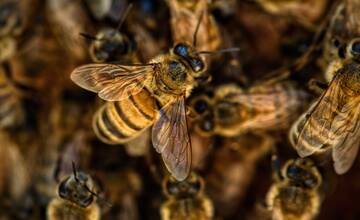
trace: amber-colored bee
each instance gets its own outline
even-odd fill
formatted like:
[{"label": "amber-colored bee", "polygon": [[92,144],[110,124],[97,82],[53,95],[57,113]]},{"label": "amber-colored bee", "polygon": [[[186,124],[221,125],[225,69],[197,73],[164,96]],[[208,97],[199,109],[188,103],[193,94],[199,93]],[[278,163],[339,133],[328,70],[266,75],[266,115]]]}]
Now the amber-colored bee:
[{"label": "amber-colored bee", "polygon": [[[171,27],[173,39],[173,43],[182,42],[190,44],[194,41],[197,42],[196,50],[207,51],[213,51],[218,50],[221,43],[220,33],[215,20],[213,16],[209,13],[208,9],[209,5],[208,0],[167,0],[167,3],[170,9],[171,17]],[[196,30],[198,22],[198,18],[203,15],[203,19],[201,21],[199,29],[199,33],[196,37],[194,40],[192,33]]]},{"label": "amber-colored bee", "polygon": [[328,149],[332,149],[332,156],[336,173],[342,174],[348,171],[351,167],[356,157],[358,151],[360,140],[359,136],[360,132],[359,120],[360,112],[360,65],[359,61],[360,49],[360,39],[356,38],[348,43],[344,59],[336,59],[327,70],[332,72],[326,74],[334,76],[327,89],[310,109],[294,124],[290,134],[290,138],[293,145],[301,157],[305,157],[317,152],[321,152]]},{"label": "amber-colored bee", "polygon": [[210,97],[205,95],[199,96],[191,100],[190,105],[200,116],[195,123],[195,130],[206,136],[215,134],[228,137],[232,137],[251,131],[277,131],[284,130],[289,127],[291,123],[295,120],[300,113],[303,107],[307,103],[308,95],[304,90],[296,89],[295,85],[289,82],[281,82],[255,86],[245,90],[234,84],[228,84],[217,87],[214,91],[214,97]]},{"label": "amber-colored bee", "polygon": [[25,113],[22,104],[21,94],[20,92],[13,83],[8,77],[7,70],[2,66],[0,66],[0,128],[7,128],[14,127],[20,125],[24,121],[25,117]]},{"label": "amber-colored bee", "polygon": [[301,24],[307,27],[311,27],[315,21],[316,21],[324,14],[326,7],[328,3],[328,0],[254,0],[257,2],[267,11],[272,14],[284,16],[287,16],[294,19]]},{"label": "amber-colored bee", "polygon": [[213,206],[211,201],[204,193],[204,182],[202,178],[194,173],[193,173],[184,181],[178,181],[171,177],[166,177],[163,183],[163,190],[168,199],[161,206],[161,219],[164,220],[208,220],[213,218]]},{"label": "amber-colored bee", "polygon": [[319,187],[322,183],[322,176],[313,162],[309,159],[304,159],[300,158],[295,160],[288,160],[281,170],[277,170],[279,164],[275,164],[275,181],[268,192],[266,200],[268,208],[272,211],[273,220],[310,220],[315,218],[319,211],[321,203],[321,196],[319,191]]},{"label": "amber-colored bee", "polygon": [[204,79],[205,65],[198,52],[191,46],[180,42],[172,48],[168,54],[159,55],[145,64],[122,65],[110,64],[91,64],[78,67],[71,73],[71,79],[80,86],[90,91],[97,92],[100,98],[109,101],[95,114],[93,127],[98,137],[106,143],[113,144],[124,143],[138,136],[148,127],[154,124],[152,134],[152,141],[155,148],[161,154],[168,169],[177,179],[182,180],[186,178],[190,170],[191,160],[191,149],[187,126],[185,104],[185,98],[189,96],[193,88],[197,83],[199,79]]},{"label": "amber-colored bee", "polygon": [[65,0],[46,0],[46,14],[50,25],[56,37],[60,44],[76,61],[80,61],[85,59],[87,54],[86,45],[79,35],[79,33],[84,32],[88,32],[89,22],[86,14],[79,1]]},{"label": "amber-colored bee", "polygon": [[100,209],[95,200],[96,200],[97,195],[94,190],[95,185],[91,177],[87,174],[83,172],[77,172],[74,166],[74,173],[61,181],[58,186],[58,197],[54,198],[49,204],[47,210],[47,218],[50,220],[81,219],[88,220],[96,220],[100,219]]},{"label": "amber-colored bee", "polygon": [[215,152],[211,168],[209,173],[205,178],[207,185],[207,192],[212,199],[215,207],[215,214],[223,216],[231,216],[236,213],[240,204],[243,200],[256,172],[256,165],[271,149],[273,145],[273,139],[266,135],[248,134],[239,135],[237,138],[229,138],[225,139],[220,148]]}]

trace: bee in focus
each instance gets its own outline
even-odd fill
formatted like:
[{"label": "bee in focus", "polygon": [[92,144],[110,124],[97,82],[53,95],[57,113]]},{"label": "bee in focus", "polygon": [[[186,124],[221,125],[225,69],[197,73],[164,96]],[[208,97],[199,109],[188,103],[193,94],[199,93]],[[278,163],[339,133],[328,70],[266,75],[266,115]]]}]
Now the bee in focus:
[{"label": "bee in focus", "polygon": [[77,172],[73,163],[73,175],[68,176],[59,183],[57,191],[58,191],[58,197],[54,198],[49,204],[47,208],[47,218],[50,220],[80,219],[89,220],[96,220],[100,219],[100,209],[96,202],[97,194],[93,190],[95,185],[91,177],[87,174],[83,172]]},{"label": "bee in focus", "polygon": [[[197,52],[193,46],[183,43],[178,43],[166,54],[159,55],[152,59],[146,64],[132,64],[128,65],[116,64],[89,64],[78,67],[71,74],[71,78],[76,84],[90,91],[98,93],[99,97],[109,102],[99,109],[93,119],[93,128],[99,139],[108,144],[114,144],[125,143],[138,136],[148,127],[152,125],[152,142],[157,152],[161,154],[167,169],[179,180],[184,180],[189,174],[191,163],[191,148],[187,125],[185,102],[185,98],[189,96],[192,90],[205,76],[205,64],[200,56],[201,52]],[[198,28],[193,35],[196,36]]]},{"label": "bee in focus", "polygon": [[166,177],[163,183],[163,190],[168,199],[161,205],[161,219],[164,220],[207,220],[213,218],[213,206],[211,201],[204,193],[204,182],[202,178],[194,173],[192,173],[189,178],[184,181],[178,181],[171,177]]},{"label": "bee in focus", "polygon": [[24,121],[25,117],[25,113],[22,104],[21,94],[12,81],[8,78],[9,74],[6,72],[8,71],[2,64],[0,67],[0,128],[8,128],[15,127],[19,125]]},{"label": "bee in focus", "polygon": [[313,27],[314,23],[319,20],[319,19],[324,13],[327,8],[328,0],[255,0],[263,9],[272,14],[283,16],[288,16],[291,18],[295,19],[295,21],[301,24],[306,27]]},{"label": "bee in focus", "polygon": [[310,220],[315,218],[319,211],[321,203],[321,198],[319,190],[319,187],[322,183],[322,177],[316,166],[310,159],[304,158],[300,158],[295,160],[288,160],[281,170],[279,168],[277,159],[274,159],[274,169],[275,183],[270,188],[269,192],[267,193],[266,204],[272,212],[272,220]]},{"label": "bee in focus", "polygon": [[342,174],[348,171],[351,167],[356,157],[360,142],[360,128],[359,124],[360,106],[360,38],[354,38],[346,47],[346,53],[344,59],[336,59],[327,70],[331,72],[326,75],[334,75],[327,89],[305,114],[303,114],[293,126],[290,133],[290,140],[300,156],[305,157],[318,152],[322,152],[331,149],[336,173]]},{"label": "bee in focus", "polygon": [[85,41],[84,43],[79,36],[79,33],[83,32],[87,32],[86,28],[90,26],[89,24],[89,20],[86,13],[78,1],[66,0],[46,0],[46,15],[53,32],[60,45],[62,45],[66,52],[73,57],[76,61],[80,61],[85,59],[87,54]]},{"label": "bee in focus", "polygon": [[194,122],[196,131],[205,136],[218,135],[229,137],[234,137],[240,134],[253,131],[278,131],[287,129],[291,123],[295,120],[300,113],[303,107],[307,103],[308,95],[304,90],[297,89],[295,85],[289,82],[253,86],[246,91],[234,84],[228,84],[220,86],[214,89],[213,97],[206,95],[202,95],[195,97],[190,101],[190,105],[199,116]]},{"label": "bee in focus", "polygon": [[92,41],[89,48],[90,55],[93,61],[99,63],[104,62],[119,61],[123,63],[136,62],[138,61],[135,52],[136,48],[136,44],[133,38],[121,32],[120,31],[123,24],[127,15],[133,6],[130,4],[123,14],[123,16],[117,28],[104,28],[97,33],[96,36],[92,36],[85,34],[81,34]]},{"label": "bee in focus", "polygon": [[263,136],[248,133],[248,134],[239,135],[235,138],[226,138],[219,149],[215,151],[213,160],[210,171],[205,178],[207,185],[207,190],[208,194],[213,201],[215,209],[215,213],[219,214],[224,217],[228,217],[231,216],[237,212],[240,204],[242,202],[253,179],[256,174],[256,168],[258,161],[262,159],[271,149],[273,145],[273,139],[266,135],[261,135]]},{"label": "bee in focus", "polygon": [[[209,4],[207,0],[166,0],[167,3],[170,9],[171,17],[171,27],[173,42],[181,42],[190,43],[194,41],[198,43],[196,49],[204,51],[213,51],[218,50],[221,43],[221,38],[220,33],[215,20],[213,16],[208,11]],[[194,36],[190,34],[195,32],[199,16],[203,16],[199,29],[199,33],[196,37],[196,39],[193,39]]]}]

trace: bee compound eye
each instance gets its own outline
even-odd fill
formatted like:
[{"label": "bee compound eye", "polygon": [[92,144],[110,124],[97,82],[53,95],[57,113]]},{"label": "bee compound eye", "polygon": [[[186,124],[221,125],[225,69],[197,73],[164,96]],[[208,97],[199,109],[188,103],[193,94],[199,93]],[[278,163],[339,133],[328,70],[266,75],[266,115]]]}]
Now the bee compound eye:
[{"label": "bee compound eye", "polygon": [[357,56],[359,56],[360,54],[360,40],[358,40],[354,41],[351,45],[351,51],[352,55]]}]

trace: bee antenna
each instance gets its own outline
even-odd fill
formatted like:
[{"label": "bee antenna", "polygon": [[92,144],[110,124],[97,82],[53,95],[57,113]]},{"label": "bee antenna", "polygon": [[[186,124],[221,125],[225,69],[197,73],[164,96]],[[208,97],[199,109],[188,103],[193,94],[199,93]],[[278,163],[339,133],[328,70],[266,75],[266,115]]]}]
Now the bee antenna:
[{"label": "bee antenna", "polygon": [[96,38],[96,37],[86,33],[80,33],[80,35],[86,39],[93,41],[101,41],[101,39]]},{"label": "bee antenna", "polygon": [[86,184],[84,186],[87,191],[97,198],[103,202],[108,206],[111,207],[112,205],[111,203],[107,201],[103,198],[101,198],[98,194],[94,192],[90,189],[89,188]]},{"label": "bee antenna", "polygon": [[215,51],[201,51],[196,53],[199,54],[205,54],[210,55],[222,53],[226,53],[237,52],[241,50],[240,48],[235,47],[233,48],[227,48]]},{"label": "bee antenna", "polygon": [[73,174],[76,182],[79,182],[79,180],[77,176],[76,166],[74,161],[72,161]]},{"label": "bee antenna", "polygon": [[120,20],[120,21],[116,29],[116,30],[120,30],[122,26],[125,21],[126,18],[131,10],[133,6],[132,2],[131,4],[129,4]]},{"label": "bee antenna", "polygon": [[197,39],[197,34],[202,20],[204,13],[204,12],[203,10],[201,14],[200,14],[198,22],[193,36],[193,47],[196,48],[197,41],[196,37]]}]

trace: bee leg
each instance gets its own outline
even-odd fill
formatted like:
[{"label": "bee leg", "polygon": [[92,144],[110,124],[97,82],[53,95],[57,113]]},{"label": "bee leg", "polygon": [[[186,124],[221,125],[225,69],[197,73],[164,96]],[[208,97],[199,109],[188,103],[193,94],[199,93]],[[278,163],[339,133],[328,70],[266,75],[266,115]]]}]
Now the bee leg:
[{"label": "bee leg", "polygon": [[309,90],[310,90],[316,94],[320,95],[321,94],[328,88],[328,84],[314,79],[312,79],[308,82],[308,86]]},{"label": "bee leg", "polygon": [[271,159],[271,163],[273,174],[274,179],[279,181],[283,179],[283,176],[281,174],[281,165],[280,161],[276,152],[276,150],[273,150],[273,153]]}]

